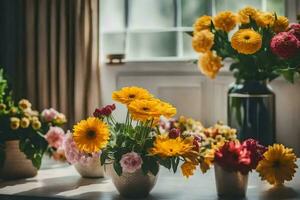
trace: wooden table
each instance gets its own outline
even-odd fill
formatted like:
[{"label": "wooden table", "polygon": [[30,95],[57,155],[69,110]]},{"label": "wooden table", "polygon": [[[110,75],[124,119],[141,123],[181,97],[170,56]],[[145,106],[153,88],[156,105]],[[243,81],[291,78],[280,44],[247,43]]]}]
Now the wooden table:
[{"label": "wooden table", "polygon": [[[27,200],[40,199],[84,199],[115,200],[122,199],[118,194],[110,180],[106,178],[102,179],[85,179],[80,177],[72,166],[66,167],[40,170],[37,177],[24,180],[12,181],[0,181],[0,199],[23,199]],[[159,199],[168,200],[214,200],[218,199],[215,186],[214,169],[203,175],[199,171],[192,177],[188,179],[181,176],[180,171],[175,175],[161,167],[158,182],[148,198],[146,199],[153,200]],[[256,172],[250,174],[247,195],[247,200],[259,200],[300,199],[300,172],[298,171],[295,178],[283,188],[273,188],[265,182],[261,182]]]}]

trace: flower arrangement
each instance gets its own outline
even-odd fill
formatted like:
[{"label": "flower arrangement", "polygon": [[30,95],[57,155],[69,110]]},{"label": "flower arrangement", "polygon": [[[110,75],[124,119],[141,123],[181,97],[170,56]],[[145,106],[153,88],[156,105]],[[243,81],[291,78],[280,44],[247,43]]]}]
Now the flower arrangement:
[{"label": "flower arrangement", "polygon": [[[282,75],[288,80],[293,82],[295,74],[299,74],[300,50],[300,24],[289,24],[289,20],[283,16],[277,16],[276,13],[263,12],[252,7],[245,7],[237,13],[226,11],[218,13],[215,17],[205,16],[198,18],[194,24],[194,30],[193,34],[192,45],[195,51],[202,54],[198,62],[200,71],[207,76],[214,79],[220,69],[223,65],[222,61],[226,58],[231,58],[233,61],[230,68],[238,82],[243,81],[255,80],[262,81],[270,81]],[[230,32],[234,34],[230,37]]]},{"label": "flower arrangement", "polygon": [[33,164],[36,168],[40,168],[42,157],[46,151],[48,153],[56,158],[59,158],[57,153],[59,153],[58,148],[62,143],[64,132],[60,127],[62,125],[66,122],[66,117],[62,114],[53,109],[45,110],[41,113],[32,109],[31,103],[25,99],[20,100],[16,105],[12,99],[12,95],[8,91],[8,85],[6,80],[4,79],[3,70],[0,70],[0,167],[4,164],[5,158],[5,142],[11,140],[19,140],[19,144],[20,149]]},{"label": "flower arrangement", "polygon": [[101,151],[101,164],[113,163],[113,168],[119,176],[123,173],[133,173],[141,169],[145,175],[149,173],[156,175],[159,169],[159,164],[171,169],[175,172],[181,160],[187,160],[196,155],[193,149],[195,147],[193,143],[194,137],[189,137],[160,133],[159,127],[160,117],[163,116],[167,118],[172,118],[176,113],[176,109],[170,104],[156,98],[145,89],[137,87],[126,87],[112,94],[112,99],[123,104],[127,107],[127,114],[124,122],[117,122],[112,112],[117,108],[114,104],[99,108],[94,111],[94,116],[80,122],[74,126],[73,133],[74,142],[79,151],[90,154]]}]

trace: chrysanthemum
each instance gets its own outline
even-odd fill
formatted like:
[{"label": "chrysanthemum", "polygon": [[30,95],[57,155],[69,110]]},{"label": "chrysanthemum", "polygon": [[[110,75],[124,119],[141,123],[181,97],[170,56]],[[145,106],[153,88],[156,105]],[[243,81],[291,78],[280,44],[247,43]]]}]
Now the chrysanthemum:
[{"label": "chrysanthemum", "polygon": [[193,47],[195,51],[202,53],[203,53],[211,49],[214,43],[214,34],[212,33],[208,30],[202,30],[202,31],[195,33],[195,34],[192,39],[192,47]]},{"label": "chrysanthemum", "polygon": [[230,11],[225,11],[221,12],[214,17],[214,24],[217,29],[220,29],[226,32],[228,32],[232,30],[236,26],[237,20],[237,16],[233,13]]},{"label": "chrysanthemum", "polygon": [[200,59],[198,63],[199,70],[205,75],[213,79],[219,71],[222,66],[222,58],[218,56],[215,52],[209,51],[201,55]]},{"label": "chrysanthemum", "polygon": [[289,148],[285,148],[282,144],[273,144],[275,145],[269,147],[267,151],[264,154],[264,159],[260,161],[258,165],[256,170],[257,170],[262,180],[266,180],[271,184],[275,185],[279,185],[284,183],[284,181],[291,181],[296,171],[295,168],[297,168],[296,161],[296,156],[293,152],[293,150]]},{"label": "chrysanthemum", "polygon": [[154,147],[149,150],[149,153],[152,155],[157,155],[163,158],[170,157],[181,156],[186,154],[192,150],[193,146],[193,144],[189,141],[185,140],[180,137],[174,138],[176,139],[171,139],[166,135],[158,135],[155,140],[154,143]]},{"label": "chrysanthemum", "polygon": [[110,134],[109,133],[108,125],[99,119],[94,117],[90,117],[86,120],[82,120],[74,126],[73,131],[73,137],[76,144],[79,150],[86,153],[91,153],[98,152],[106,146],[108,142]]},{"label": "chrysanthemum", "polygon": [[121,89],[121,90],[113,92],[112,97],[112,99],[119,102],[124,104],[129,105],[133,100],[150,99],[153,97],[147,90],[139,87],[125,87]]},{"label": "chrysanthemum", "polygon": [[241,29],[238,31],[232,36],[231,41],[231,46],[240,53],[243,54],[253,54],[255,53],[261,48],[262,44],[262,38],[260,34],[251,29]]},{"label": "chrysanthemum", "polygon": [[129,112],[134,120],[142,121],[144,122],[148,120],[152,120],[152,119],[160,117],[161,111],[159,106],[159,102],[155,100],[151,99],[145,100],[138,100],[132,101],[128,107]]},{"label": "chrysanthemum", "polygon": [[286,30],[287,30],[288,26],[289,26],[289,22],[288,18],[287,18],[284,16],[278,16],[274,23],[273,27],[272,27],[275,32],[277,33],[282,32]]},{"label": "chrysanthemum", "polygon": [[200,17],[199,17],[195,22],[193,26],[194,28],[194,34],[203,30],[210,29],[212,18],[213,17],[205,15]]},{"label": "chrysanthemum", "polygon": [[275,19],[275,17],[273,13],[267,12],[258,12],[257,17],[255,19],[258,26],[263,27],[269,27],[273,26]]},{"label": "chrysanthemum", "polygon": [[239,22],[242,24],[246,24],[250,22],[250,16],[254,21],[257,16],[257,9],[254,8],[250,6],[248,6],[244,8],[239,11],[238,14]]},{"label": "chrysanthemum", "polygon": [[188,177],[193,175],[196,168],[196,164],[195,166],[192,162],[185,162],[181,165],[181,169],[183,176],[185,176],[187,179]]},{"label": "chrysanthemum", "polygon": [[165,117],[167,118],[171,118],[176,115],[177,111],[175,107],[169,103],[163,101],[158,99],[154,99],[157,101],[158,101],[159,105],[160,115]]}]

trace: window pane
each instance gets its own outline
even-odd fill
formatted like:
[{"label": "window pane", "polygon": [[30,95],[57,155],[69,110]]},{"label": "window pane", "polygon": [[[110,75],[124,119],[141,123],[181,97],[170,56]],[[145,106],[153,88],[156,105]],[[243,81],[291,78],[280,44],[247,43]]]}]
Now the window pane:
[{"label": "window pane", "polygon": [[101,29],[105,31],[109,31],[122,30],[125,28],[125,1],[123,0],[101,0],[100,3],[100,17]]},{"label": "window pane", "polygon": [[103,52],[105,56],[109,54],[124,54],[125,50],[125,33],[112,33],[108,34],[103,34],[102,37],[103,37],[102,42],[104,52]]},{"label": "window pane", "polygon": [[153,57],[165,57],[176,56],[177,52],[176,37],[177,33],[175,32],[161,32],[157,33],[129,33],[128,50],[127,59],[130,59],[145,58],[145,59]]},{"label": "window pane", "polygon": [[[228,10],[232,10],[230,11],[236,12],[242,8],[246,6],[252,6],[258,9],[262,9],[262,0],[227,0],[215,0],[216,7],[216,11],[217,13],[221,11]],[[266,0],[268,1],[270,0]]]},{"label": "window pane", "polygon": [[267,0],[267,11],[273,11],[271,12],[275,11],[278,15],[284,15],[285,13],[285,1],[281,0]]},{"label": "window pane", "polygon": [[183,33],[183,56],[186,57],[196,57],[197,55],[197,53],[193,50],[192,45],[192,37],[189,35],[185,33]]},{"label": "window pane", "polygon": [[141,29],[150,28],[173,27],[175,26],[175,5],[173,0],[130,0],[129,3],[129,23],[128,27],[131,28],[136,28]]},{"label": "window pane", "polygon": [[187,27],[191,27],[196,19],[197,19],[197,17],[204,15],[211,15],[211,1],[205,0],[182,0],[182,26]]}]

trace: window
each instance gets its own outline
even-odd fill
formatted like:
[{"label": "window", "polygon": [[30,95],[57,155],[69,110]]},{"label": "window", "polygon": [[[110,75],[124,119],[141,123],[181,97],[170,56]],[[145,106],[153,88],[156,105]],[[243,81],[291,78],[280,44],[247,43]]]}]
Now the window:
[{"label": "window", "polygon": [[192,26],[196,18],[204,14],[211,15],[223,10],[229,10],[236,11],[245,6],[248,5],[264,10],[276,11],[279,15],[283,15],[285,10],[285,1],[279,0],[194,0],[100,0],[100,21],[102,44],[102,50],[103,56],[110,54],[125,54],[126,61],[157,61],[180,60],[188,60],[196,58],[197,54],[192,50],[191,43],[191,37],[184,32],[192,30]]}]

